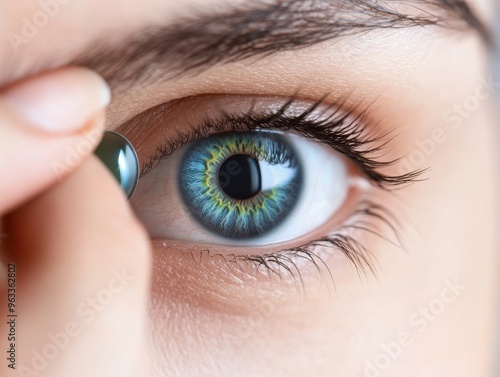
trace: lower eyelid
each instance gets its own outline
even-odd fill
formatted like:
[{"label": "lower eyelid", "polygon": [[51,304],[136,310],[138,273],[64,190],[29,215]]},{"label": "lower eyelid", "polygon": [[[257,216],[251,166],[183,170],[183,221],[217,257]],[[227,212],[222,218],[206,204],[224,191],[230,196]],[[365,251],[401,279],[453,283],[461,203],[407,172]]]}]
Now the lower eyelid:
[{"label": "lower eyelid", "polygon": [[[349,239],[340,237],[330,230],[331,238],[340,242],[335,246],[324,241],[312,241],[320,246],[305,246],[309,251],[297,252],[297,248],[288,251],[272,250],[264,257],[260,255],[234,255],[231,248],[224,248],[180,243],[168,240],[157,240],[153,241],[157,263],[157,273],[161,278],[162,283],[175,291],[180,290],[178,299],[189,299],[182,295],[199,295],[194,291],[203,290],[204,296],[198,298],[198,305],[212,305],[222,299],[231,300],[228,296],[242,297],[253,296],[253,292],[280,292],[281,297],[292,302],[305,295],[321,295],[327,292],[332,293],[337,289],[351,285],[359,277],[369,280],[378,274],[379,251],[393,244],[397,249],[401,248],[399,239],[398,226],[387,209],[374,203],[376,196],[363,202],[355,216],[351,216],[349,222],[357,228],[346,229],[342,234],[351,236],[358,246],[347,253],[341,242]],[[373,212],[370,217],[365,211]]]},{"label": "lower eyelid", "polygon": [[[222,255],[216,251],[202,246],[186,245],[171,245],[169,241],[154,241],[154,263],[155,267],[153,289],[157,301],[167,298],[176,305],[186,305],[198,307],[216,314],[235,315],[251,312],[262,306],[263,301],[274,304],[279,303],[279,308],[275,315],[290,313],[291,308],[301,306],[305,298],[309,301],[324,299],[325,295],[335,298],[336,294],[345,292],[360,283],[364,285],[375,277],[369,268],[354,267],[353,263],[340,251],[325,250],[329,255],[326,259],[315,258],[315,263],[308,262],[306,258],[300,258],[301,263],[282,260],[290,270],[283,268],[277,273],[273,273],[263,265],[252,260],[242,259],[238,261],[232,256]],[[365,242],[369,243],[372,254],[377,255],[381,248],[387,247],[387,243],[372,234],[364,234]],[[372,259],[372,268],[376,274],[377,268]]]},{"label": "lower eyelid", "polygon": [[304,292],[300,285],[306,287],[309,292],[315,295],[322,294],[321,284],[316,275],[303,272],[301,284],[295,279],[278,278],[274,275],[258,272],[253,265],[245,263],[234,263],[229,257],[223,257],[218,254],[212,254],[202,247],[191,246],[170,246],[165,248],[162,241],[153,243],[155,269],[153,279],[153,293],[159,301],[166,297],[177,304],[193,306],[225,315],[240,314],[253,310],[262,304],[262,298],[275,299],[279,297],[281,304],[295,304],[299,303]]}]

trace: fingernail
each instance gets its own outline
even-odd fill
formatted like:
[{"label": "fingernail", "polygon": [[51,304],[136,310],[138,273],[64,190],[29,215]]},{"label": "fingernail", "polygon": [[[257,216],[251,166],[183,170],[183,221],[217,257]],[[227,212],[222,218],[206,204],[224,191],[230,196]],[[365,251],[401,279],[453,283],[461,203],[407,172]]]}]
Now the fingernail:
[{"label": "fingernail", "polygon": [[5,103],[20,115],[29,125],[42,131],[54,134],[70,134],[83,130],[95,114],[105,108],[111,102],[111,92],[105,81],[96,73],[87,69],[78,67],[70,67],[47,73],[14,85],[1,95]]}]

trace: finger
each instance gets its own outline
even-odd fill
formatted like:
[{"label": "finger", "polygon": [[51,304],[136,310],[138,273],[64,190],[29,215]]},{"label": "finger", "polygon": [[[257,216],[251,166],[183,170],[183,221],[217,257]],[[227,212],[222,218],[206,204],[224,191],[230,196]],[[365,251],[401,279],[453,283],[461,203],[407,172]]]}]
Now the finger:
[{"label": "finger", "polygon": [[84,68],[72,67],[53,71],[12,85],[0,91],[0,189],[0,214],[5,213],[61,179],[79,165],[83,158],[91,153],[101,138],[103,123],[103,110],[110,100],[110,91],[104,81],[96,74]]},{"label": "finger", "polygon": [[64,181],[6,217],[7,247],[10,260],[17,264],[19,313],[22,318],[19,324],[19,366],[37,372],[37,376],[138,376],[136,361],[143,347],[142,340],[145,334],[149,288],[150,246],[146,233],[129,208],[126,198],[112,177],[98,160],[92,156]]}]

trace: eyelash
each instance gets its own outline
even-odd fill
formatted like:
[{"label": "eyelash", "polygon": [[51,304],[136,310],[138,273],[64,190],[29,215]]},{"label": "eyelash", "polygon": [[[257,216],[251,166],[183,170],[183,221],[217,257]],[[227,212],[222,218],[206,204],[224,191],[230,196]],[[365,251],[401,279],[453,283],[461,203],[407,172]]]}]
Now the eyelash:
[{"label": "eyelash", "polygon": [[[254,265],[257,270],[261,267],[265,267],[269,271],[279,276],[281,275],[271,266],[275,265],[278,269],[282,268],[298,281],[302,281],[300,270],[293,259],[298,258],[311,262],[321,275],[323,276],[322,265],[333,282],[333,276],[323,258],[311,251],[316,247],[329,247],[342,252],[354,266],[358,272],[366,277],[368,272],[376,276],[375,259],[368,249],[352,236],[343,232],[362,230],[380,237],[397,246],[402,247],[397,230],[391,220],[395,220],[395,216],[386,208],[367,200],[360,203],[357,210],[346,220],[346,224],[339,228],[336,233],[310,242],[305,245],[276,253],[260,256],[242,255],[231,255],[234,262],[248,262]],[[383,227],[387,228],[392,234],[392,239],[383,235]],[[379,221],[377,226],[374,222],[366,222],[366,216]],[[294,275],[293,270],[297,272],[299,279]],[[360,216],[363,220],[357,219]]]},{"label": "eyelash", "polygon": [[[379,136],[372,136],[367,130],[372,126],[367,120],[368,109],[361,111],[355,108],[348,111],[335,110],[331,115],[321,120],[311,116],[324,104],[324,98],[311,105],[307,110],[296,116],[291,116],[286,113],[297,100],[293,97],[277,111],[265,113],[254,112],[253,107],[249,112],[238,115],[223,113],[219,120],[205,119],[201,125],[186,133],[179,134],[175,140],[170,139],[165,142],[142,168],[142,176],[146,175],[161,161],[189,142],[202,138],[214,133],[227,132],[244,132],[267,129],[276,130],[285,132],[292,131],[310,140],[324,144],[347,157],[357,166],[365,177],[376,187],[388,191],[395,187],[403,186],[418,181],[419,176],[426,170],[418,170],[399,175],[388,175],[381,173],[379,169],[394,165],[399,160],[379,161],[392,139],[386,134]],[[314,267],[323,275],[322,265],[326,270],[327,274],[333,281],[333,277],[325,261],[312,250],[318,247],[325,247],[342,252],[355,267],[359,275],[376,274],[375,257],[349,232],[357,230],[376,235],[402,248],[397,229],[398,223],[396,217],[387,208],[368,200],[358,203],[358,208],[335,233],[310,242],[305,245],[266,255],[224,255],[212,253],[208,256],[220,258],[238,265],[245,263],[252,265],[257,271],[263,267],[270,273],[280,276],[286,272],[297,281],[302,281],[299,267],[294,260],[303,259],[313,263]],[[384,227],[390,231],[391,235],[390,239],[385,236]]]},{"label": "eyelash", "polygon": [[292,131],[309,140],[321,143],[326,145],[350,159],[372,183],[381,188],[388,189],[417,181],[419,176],[426,170],[418,170],[395,176],[385,175],[377,170],[397,164],[398,160],[378,161],[385,149],[392,139],[386,134],[379,136],[372,136],[365,130],[371,126],[367,121],[366,115],[369,110],[360,111],[358,116],[352,116],[357,112],[356,108],[341,113],[340,110],[335,111],[328,118],[319,121],[308,119],[323,103],[324,99],[319,100],[298,116],[291,117],[285,113],[297,100],[292,98],[287,102],[276,112],[267,114],[250,111],[237,116],[222,112],[222,119],[217,120],[207,119],[199,126],[189,132],[179,134],[175,140],[169,139],[158,149],[155,154],[142,168],[141,175],[146,175],[162,160],[172,155],[175,151],[188,143],[207,136],[211,133],[230,132],[244,132],[267,129],[279,130],[284,132]]},{"label": "eyelash", "polygon": [[[302,260],[311,263],[322,279],[328,278],[335,288],[335,283],[333,274],[323,258],[312,250],[317,247],[323,247],[332,250],[331,254],[335,251],[340,251],[354,266],[360,279],[366,278],[370,275],[377,277],[376,258],[356,237],[348,232],[357,230],[367,232],[383,239],[400,249],[404,249],[398,232],[399,224],[395,215],[385,207],[368,200],[360,202],[357,209],[335,233],[309,242],[304,245],[277,252],[261,255],[246,255],[224,254],[201,248],[197,246],[191,249],[175,247],[175,250],[189,256],[189,260],[200,263],[207,259],[222,260],[229,269],[233,265],[237,270],[248,271],[242,267],[247,264],[254,272],[259,272],[262,268],[270,276],[274,275],[282,281],[288,274],[292,279],[294,284],[304,292],[306,288],[298,261]],[[166,250],[171,250],[170,245],[164,244]],[[370,217],[373,221],[366,221]]]}]

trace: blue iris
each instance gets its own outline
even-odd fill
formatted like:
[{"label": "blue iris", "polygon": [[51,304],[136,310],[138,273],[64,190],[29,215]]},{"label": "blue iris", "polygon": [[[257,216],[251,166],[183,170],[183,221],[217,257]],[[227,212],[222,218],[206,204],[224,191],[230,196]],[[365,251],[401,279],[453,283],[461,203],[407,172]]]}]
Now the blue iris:
[{"label": "blue iris", "polygon": [[301,196],[303,175],[301,164],[293,147],[281,133],[256,131],[249,132],[217,134],[194,142],[188,146],[180,164],[178,181],[181,198],[195,220],[204,227],[219,236],[231,239],[249,239],[262,236],[277,228],[291,213]]}]

